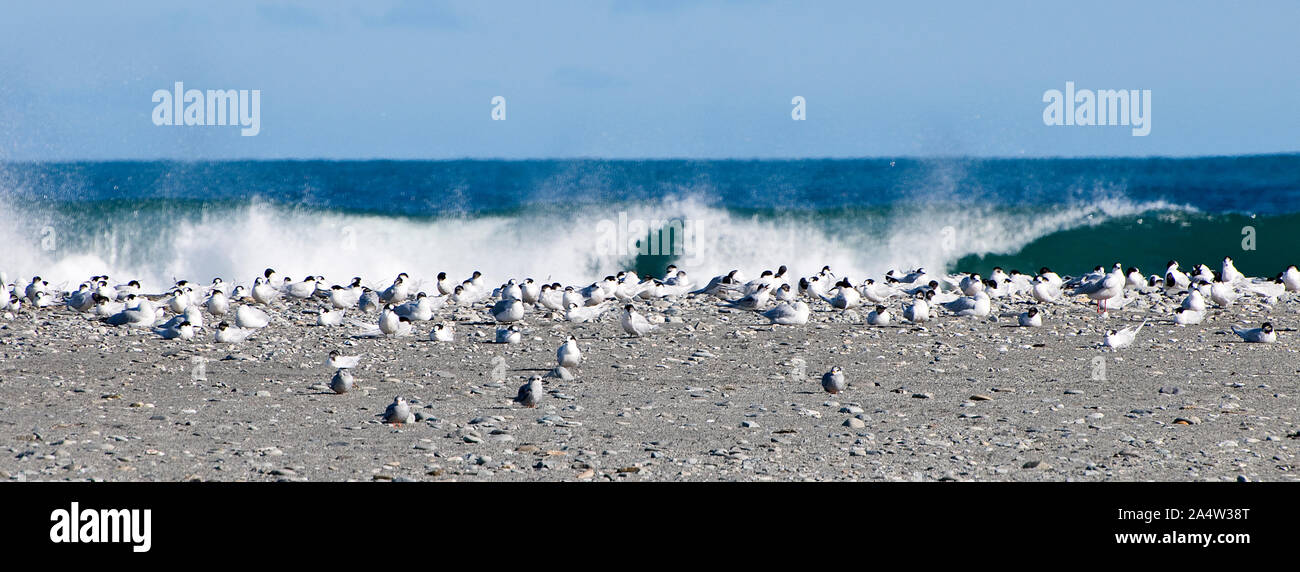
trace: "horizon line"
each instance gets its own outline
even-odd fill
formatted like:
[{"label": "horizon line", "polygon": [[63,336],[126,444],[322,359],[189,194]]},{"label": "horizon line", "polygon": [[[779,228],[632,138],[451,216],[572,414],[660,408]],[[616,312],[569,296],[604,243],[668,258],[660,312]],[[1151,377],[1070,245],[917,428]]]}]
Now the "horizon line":
[{"label": "horizon line", "polygon": [[405,162],[409,163],[464,162],[500,162],[504,163],[581,161],[604,162],[780,162],[821,161],[886,161],[971,160],[975,161],[1074,160],[1181,160],[1251,158],[1300,156],[1300,150],[1237,154],[1178,155],[915,155],[837,156],[803,157],[610,157],[593,156],[527,157],[508,158],[502,157],[414,158],[370,157],[333,158],[327,157],[292,157],[270,158],[237,157],[231,158],[179,158],[169,157],[147,158],[116,158],[30,159],[0,159],[0,164],[114,163],[137,163],[160,162],[186,163],[285,162],[333,162],[337,163],[356,162]]}]

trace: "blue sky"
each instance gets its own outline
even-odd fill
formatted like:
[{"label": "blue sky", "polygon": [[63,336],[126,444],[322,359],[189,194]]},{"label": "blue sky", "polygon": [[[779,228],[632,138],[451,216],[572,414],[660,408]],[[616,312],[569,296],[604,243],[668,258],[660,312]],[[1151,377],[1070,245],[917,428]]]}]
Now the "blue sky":
[{"label": "blue sky", "polygon": [[[393,0],[366,2],[4,2],[0,7],[0,160],[300,158],[721,158],[947,156],[1074,156],[1225,155],[1300,151],[1300,33],[1300,2],[874,2],[682,1],[424,2]],[[151,122],[151,94],[178,81],[197,89],[258,89],[262,91],[261,134],[242,138],[234,127],[158,127]],[[1152,134],[1134,138],[1127,127],[1045,126],[1042,119],[1045,90],[1064,90],[1066,80],[1088,89],[1151,89]],[[807,99],[807,121],[792,121],[790,99],[799,94]],[[507,98],[507,121],[491,121],[491,100],[497,94]]]}]

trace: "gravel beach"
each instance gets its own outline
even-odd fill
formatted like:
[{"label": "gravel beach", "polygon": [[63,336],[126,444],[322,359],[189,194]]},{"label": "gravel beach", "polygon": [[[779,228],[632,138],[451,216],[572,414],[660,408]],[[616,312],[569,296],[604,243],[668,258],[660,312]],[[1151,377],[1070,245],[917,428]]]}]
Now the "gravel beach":
[{"label": "gravel beach", "polygon": [[[663,326],[644,338],[625,335],[616,309],[585,325],[529,309],[519,345],[497,344],[487,305],[440,311],[434,321],[456,321],[454,343],[428,341],[433,322],[416,322],[413,337],[357,339],[355,326],[318,327],[312,304],[292,301],[271,309],[273,323],[241,344],[214,344],[211,317],[194,341],[164,340],[146,330],[115,328],[63,307],[13,312],[0,322],[0,481],[210,481],[806,481],[992,480],[997,481],[1297,481],[1298,339],[1294,329],[1300,301],[1290,292],[1274,302],[1248,295],[1229,309],[1210,309],[1202,325],[1176,326],[1169,320],[1176,299],[1151,293],[1102,319],[1084,297],[1046,306],[1043,328],[1016,328],[1016,315],[1032,304],[996,300],[991,318],[940,317],[926,325],[867,326],[867,307],[841,312],[818,301],[807,326],[770,326],[757,313],[724,308],[708,295],[638,303],[638,310]],[[537,409],[510,402],[529,375],[544,375],[556,366],[556,350],[573,333],[585,357],[571,381],[547,376]],[[361,356],[352,393],[334,394],[328,387],[334,370],[325,364],[330,350]],[[1277,344],[1246,344],[1231,332],[1231,325],[1257,326],[1268,319],[1279,329]],[[1150,320],[1130,348],[1101,348],[1103,329],[1138,324]],[[409,400],[417,422],[399,427],[383,423],[380,416],[397,395]],[[821,390],[821,375],[837,364],[843,368],[850,387],[836,396]],[[374,323],[377,315],[350,310],[347,318]]]}]

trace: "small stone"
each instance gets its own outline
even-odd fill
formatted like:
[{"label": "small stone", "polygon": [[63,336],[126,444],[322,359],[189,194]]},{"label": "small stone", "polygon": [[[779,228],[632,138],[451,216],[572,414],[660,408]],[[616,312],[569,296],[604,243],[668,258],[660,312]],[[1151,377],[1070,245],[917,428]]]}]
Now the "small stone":
[{"label": "small stone", "polygon": [[986,395],[980,394],[976,394],[969,397],[969,401],[987,401],[992,400],[992,397]]},{"label": "small stone", "polygon": [[857,429],[865,428],[866,425],[864,421],[855,417],[846,420],[842,425],[848,427],[852,428]]},{"label": "small stone", "polygon": [[1068,389],[1064,391],[1064,394],[1069,395],[1082,395],[1083,391],[1075,389]]},{"label": "small stone", "polygon": [[756,422],[748,421],[742,421],[740,426],[744,428],[757,428],[760,426]]},{"label": "small stone", "polygon": [[913,393],[911,397],[921,399],[929,399],[933,397],[933,394],[926,392],[919,393]]},{"label": "small stone", "polygon": [[1022,468],[1027,469],[1036,469],[1043,470],[1050,469],[1052,466],[1044,462],[1037,460],[1025,462]]}]

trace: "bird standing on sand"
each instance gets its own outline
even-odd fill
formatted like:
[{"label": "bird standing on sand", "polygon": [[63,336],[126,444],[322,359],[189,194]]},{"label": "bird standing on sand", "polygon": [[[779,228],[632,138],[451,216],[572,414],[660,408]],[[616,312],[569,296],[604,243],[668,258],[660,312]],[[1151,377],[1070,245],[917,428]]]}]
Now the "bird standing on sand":
[{"label": "bird standing on sand", "polygon": [[1072,295],[1086,295],[1091,299],[1097,301],[1097,314],[1102,314],[1106,309],[1106,301],[1122,295],[1126,280],[1121,264],[1116,263],[1112,271],[1097,279],[1080,284],[1072,293]]},{"label": "bird standing on sand", "polygon": [[414,423],[414,416],[410,409],[408,402],[403,397],[397,396],[393,403],[389,405],[383,415],[383,422],[398,425]]},{"label": "bird standing on sand", "polygon": [[525,407],[531,408],[535,408],[539,402],[543,393],[542,380],[540,376],[534,375],[529,378],[525,384],[520,387],[517,395],[513,401]]},{"label": "bird standing on sand", "polygon": [[840,366],[834,366],[831,370],[823,375],[821,384],[824,390],[828,393],[833,394],[837,394],[845,390],[847,385],[843,371]]},{"label": "bird standing on sand", "polygon": [[525,309],[522,301],[516,298],[510,298],[501,300],[495,303],[491,310],[491,314],[497,322],[508,323],[519,321],[524,317]]},{"label": "bird standing on sand", "polygon": [[632,304],[627,304],[624,308],[624,313],[620,321],[624,331],[633,336],[639,337],[659,329],[656,325],[649,323],[645,317],[635,311]]},{"label": "bird standing on sand", "polygon": [[351,373],[346,369],[338,369],[332,377],[329,388],[337,394],[345,394],[352,390],[354,383],[354,379]]},{"label": "bird standing on sand", "polygon": [[575,367],[579,365],[583,357],[575,337],[576,336],[570,335],[567,341],[557,349],[557,362],[560,367]]}]

